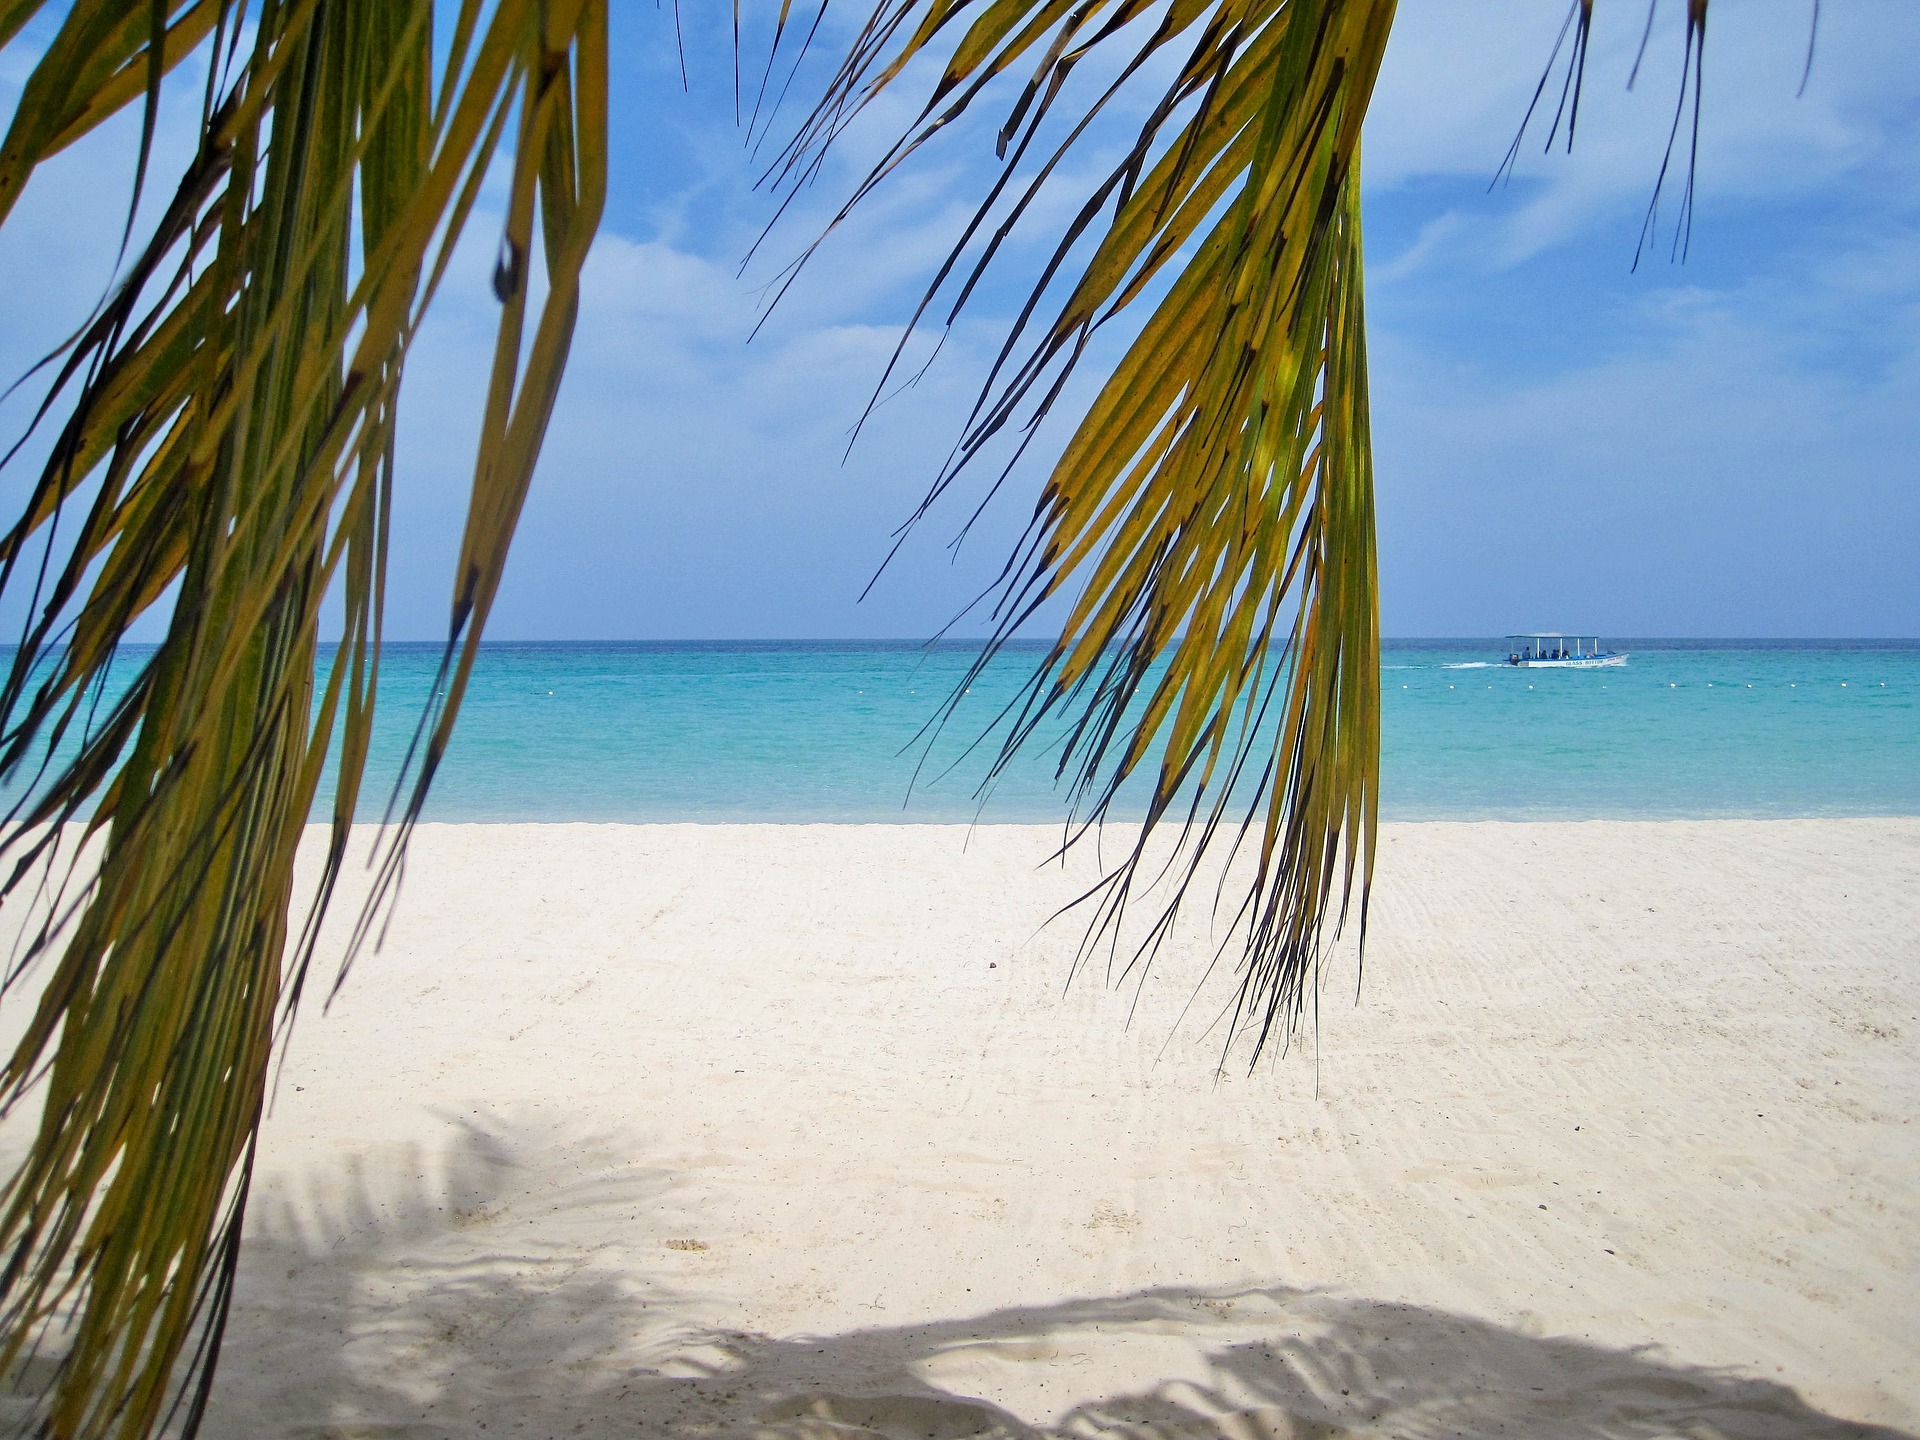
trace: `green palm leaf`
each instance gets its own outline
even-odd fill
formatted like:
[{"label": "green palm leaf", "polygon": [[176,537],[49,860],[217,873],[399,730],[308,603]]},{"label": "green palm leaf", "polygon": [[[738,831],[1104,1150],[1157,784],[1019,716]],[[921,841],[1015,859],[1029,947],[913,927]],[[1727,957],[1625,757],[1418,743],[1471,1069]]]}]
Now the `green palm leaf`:
[{"label": "green palm leaf", "polygon": [[[0,548],[0,589],[32,586],[29,628],[0,686],[0,778],[38,780],[0,835],[0,898],[43,915],[1,989],[38,963],[36,1008],[0,1075],[0,1111],[37,1114],[34,1143],[0,1195],[0,1370],[14,1380],[50,1360],[32,1426],[51,1437],[137,1437],[199,1423],[226,1314],[276,1028],[292,1020],[346,845],[371,739],[402,362],[497,156],[513,156],[497,292],[503,305],[442,670],[410,764],[375,895],[387,893],[460,706],[563,369],[606,182],[606,0],[0,0],[0,46],[45,12],[64,15],[32,70],[0,153],[0,224],[40,163],[128,106],[144,106],[136,195],[145,182],[161,86],[190,54],[209,57],[199,149],[108,300],[43,367],[52,452]],[[1378,652],[1358,196],[1359,129],[1392,16],[1392,0],[881,0],[777,171],[805,178],[852,114],[947,36],[957,37],[923,116],[860,187],[856,201],[1007,72],[1027,71],[998,141],[1008,166],[921,308],[953,284],[963,305],[1005,239],[1004,225],[964,269],[968,245],[1000,204],[1013,224],[1117,92],[1169,55],[1178,66],[1129,153],[1088,196],[1009,339],[941,491],[995,439],[1043,418],[1096,328],[1150,294],[1154,309],[1055,466],[999,596],[997,646],[1046,598],[1079,585],[1063,632],[1016,708],[1001,765],[1052,715],[1070,726],[1062,764],[1096,823],[1130,775],[1152,770],[1147,833],[1098,891],[1093,937],[1115,933],[1159,823],[1175,817],[1179,884],[1151,934],[1162,936],[1211,846],[1253,842],[1239,1015],[1261,1043],[1299,1018],[1326,926],[1371,872],[1377,784]],[[1121,54],[1118,78],[1022,188],[1012,183],[1074,68],[1095,51]],[[340,755],[326,865],[302,931],[289,935],[294,850],[334,744]],[[130,625],[172,593],[166,639],[104,712],[99,701]],[[318,608],[331,589],[345,598],[344,641],[320,684]],[[1033,320],[1057,276],[1075,276],[1049,322]],[[1697,57],[1706,0],[1688,0],[1688,46]],[[530,317],[529,269],[543,256],[547,294]],[[1574,0],[1581,46],[1591,5]]]},{"label": "green palm leaf", "polygon": [[[781,160],[776,180],[801,178],[853,116],[944,34],[962,26],[919,121],[876,165],[849,207],[971,104],[997,75],[1027,67],[997,140],[1005,168],[916,313],[916,324],[948,286],[958,291],[947,322],[966,304],[1005,236],[1103,107],[1166,52],[1179,64],[1128,152],[1087,197],[1003,348],[954,459],[933,485],[935,496],[1008,431],[1023,451],[1097,327],[1159,286],[1160,298],[1055,464],[995,600],[995,634],[981,665],[1051,596],[1078,587],[1061,633],[1013,709],[997,765],[1003,766],[1053,718],[1066,722],[1059,769],[1080,801],[1080,830],[1105,818],[1122,784],[1151,766],[1151,793],[1142,834],[1094,892],[1089,942],[1114,941],[1162,821],[1175,819],[1173,888],[1135,959],[1149,958],[1213,847],[1251,845],[1252,872],[1233,927],[1244,943],[1236,1028],[1252,1026],[1256,1049],[1302,1014],[1328,919],[1372,870],[1378,776],[1378,634],[1358,195],[1359,131],[1394,12],[1393,0],[1190,0],[1159,8],[1128,0],[888,0],[876,9],[826,96]],[[1118,74],[1019,188],[1012,183],[1072,71],[1098,50]],[[1090,243],[1049,322],[1033,319],[1085,239]]]},{"label": "green palm leaf", "polygon": [[[578,305],[578,278],[605,191],[605,0],[466,0],[436,90],[429,0],[80,1],[37,61],[0,158],[0,216],[40,162],[128,103],[153,104],[161,78],[202,42],[212,59],[199,152],[114,293],[55,363],[50,408],[65,415],[31,498],[0,544],[0,586],[35,578],[34,616],[0,695],[0,765],[18,777],[63,737],[80,740],[0,840],[15,856],[8,895],[70,843],[63,825],[81,816],[100,849],[83,891],[29,947],[50,965],[30,1026],[0,1074],[0,1102],[41,1105],[34,1146],[0,1197],[0,1367],[44,1351],[58,1361],[37,1422],[51,1436],[145,1436],[171,1418],[191,1431],[205,1400],[229,1296],[275,1026],[292,1015],[312,951],[314,920],[288,955],[293,855],[337,731],[342,755],[319,913],[341,864],[369,744],[393,475],[394,420],[405,352],[505,136],[513,132],[512,179],[498,289],[503,315],[454,597],[444,698],[426,720],[403,823],[386,854],[387,877],[450,732],[559,381]],[[87,713],[130,624],[177,583],[166,638],[103,720]],[[317,685],[319,605],[331,586],[345,597],[345,637],[323,688]],[[549,286],[528,334],[528,276],[539,221]],[[85,495],[78,537],[54,553],[51,524]],[[0,10],[0,37],[10,38],[40,5]],[[44,536],[54,562],[41,580],[29,548]]]}]

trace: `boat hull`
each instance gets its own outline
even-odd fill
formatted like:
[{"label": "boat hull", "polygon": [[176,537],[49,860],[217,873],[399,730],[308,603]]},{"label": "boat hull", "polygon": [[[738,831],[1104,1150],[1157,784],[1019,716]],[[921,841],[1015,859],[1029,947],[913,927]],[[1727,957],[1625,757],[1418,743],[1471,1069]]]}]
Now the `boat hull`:
[{"label": "boat hull", "polygon": [[1621,666],[1627,662],[1627,654],[1609,654],[1596,656],[1587,656],[1571,659],[1524,659],[1508,662],[1519,668],[1601,668]]}]

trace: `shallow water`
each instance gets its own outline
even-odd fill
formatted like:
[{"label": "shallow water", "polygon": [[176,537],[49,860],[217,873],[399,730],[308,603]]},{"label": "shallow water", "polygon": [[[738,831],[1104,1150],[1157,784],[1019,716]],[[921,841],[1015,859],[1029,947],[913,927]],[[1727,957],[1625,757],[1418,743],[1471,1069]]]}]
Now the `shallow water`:
[{"label": "shallow water", "polygon": [[[458,820],[1003,821],[1060,820],[1068,808],[1048,755],[1036,753],[1013,765],[982,804],[977,792],[992,746],[965,750],[991,723],[1040,653],[1036,647],[1009,652],[978,680],[929,756],[915,738],[963,676],[974,649],[881,642],[506,644],[486,646],[426,818]],[[1499,640],[1389,641],[1383,655],[1382,813],[1387,819],[1777,816],[1920,814],[1920,642],[1613,641],[1631,657],[1621,669],[1549,671],[1510,669]],[[437,646],[394,645],[385,658],[376,752],[363,812],[376,819],[440,660]],[[1139,793],[1128,793],[1115,814],[1138,813]]]}]

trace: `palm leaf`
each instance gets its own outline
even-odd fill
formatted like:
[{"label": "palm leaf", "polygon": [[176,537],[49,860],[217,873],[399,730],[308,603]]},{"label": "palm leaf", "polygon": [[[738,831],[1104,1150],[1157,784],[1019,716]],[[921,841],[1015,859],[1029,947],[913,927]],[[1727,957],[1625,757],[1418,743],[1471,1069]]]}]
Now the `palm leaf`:
[{"label": "palm leaf", "polygon": [[[938,302],[951,327],[1031,207],[1115,102],[1173,68],[1124,156],[1087,193],[1009,331],[954,453],[906,528],[999,441],[1013,446],[987,496],[996,494],[1054,406],[1095,331],[1149,296],[1152,311],[1082,417],[993,591],[989,642],[938,718],[944,725],[977,674],[1048,599],[1073,593],[1062,631],[1012,707],[988,784],[1021,752],[1065,729],[1056,770],[1077,801],[1069,846],[1106,818],[1130,778],[1151,775],[1145,822],[1126,856],[1082,900],[1094,906],[1086,947],[1114,946],[1161,823],[1173,819],[1170,891],[1127,966],[1149,962],[1215,847],[1252,859],[1221,953],[1240,943],[1240,981],[1226,1036],[1251,1031],[1252,1055],[1294,1028],[1312,996],[1323,946],[1357,900],[1363,944],[1378,804],[1379,650],[1358,189],[1361,127],[1396,6],[1386,0],[877,0],[820,101],[766,176],[791,194],[820,173],[831,144],[877,95],[929,69],[938,74],[917,117],[872,167],[826,231],[999,82],[1014,89],[995,143],[1002,168],[914,312],[875,397]],[[1690,233],[1708,0],[1686,0],[1681,88],[1640,246],[1650,243],[1688,103],[1693,123],[1673,250],[1683,257]],[[1566,47],[1568,57],[1546,145],[1576,128],[1594,0],[1569,0],[1566,22],[1501,173],[1508,171]],[[1111,76],[1041,143],[1048,119],[1081,66]],[[826,234],[785,271],[777,299]]]},{"label": "palm leaf", "polygon": [[[3,893],[18,904],[29,877],[59,863],[74,820],[99,846],[79,891],[32,934],[22,967],[44,957],[47,971],[26,1033],[0,1072],[0,1100],[9,1112],[39,1102],[34,1143],[0,1197],[0,1368],[50,1354],[54,1378],[37,1395],[38,1430],[59,1437],[132,1437],[199,1423],[224,1322],[276,1026],[291,1019],[344,850],[367,755],[378,660],[396,409],[406,348],[472,210],[481,180],[512,131],[512,183],[498,288],[502,316],[449,631],[446,696],[429,715],[384,872],[389,876],[450,731],[558,385],[578,305],[578,278],[605,192],[605,0],[464,0],[436,82],[430,0],[94,0],[72,6],[34,68],[0,157],[0,217],[40,162],[126,105],[144,101],[143,168],[159,84],[195,48],[209,63],[200,149],[109,299],[48,367],[51,455],[0,550],[0,587],[33,585],[31,619],[0,694],[0,774],[44,773],[0,842],[16,859]],[[325,872],[303,935],[288,953],[293,855],[336,737],[341,755]],[[93,711],[129,625],[177,586],[164,640],[104,716]],[[320,686],[319,608],[331,586],[345,598],[344,640]],[[528,267],[543,250],[549,286],[528,335]],[[0,11],[0,40],[44,7],[17,3]],[[72,539],[55,543],[55,523],[73,505],[83,513]],[[65,740],[71,759],[39,762]]]},{"label": "palm leaf", "polygon": [[[1166,52],[1178,65],[1128,151],[1086,198],[1003,346],[953,460],[935,480],[928,503],[1005,436],[1023,452],[1097,328],[1149,294],[1154,307],[1046,479],[1031,522],[993,597],[994,629],[982,667],[1045,600],[1078,586],[1061,633],[1011,709],[995,774],[1049,726],[1066,730],[1057,769],[1078,802],[1070,843],[1108,815],[1123,784],[1144,769],[1152,784],[1140,837],[1092,893],[1088,943],[1117,943],[1122,914],[1146,877],[1149,846],[1165,821],[1176,820],[1173,888],[1134,959],[1147,962],[1214,848],[1251,846],[1251,877],[1230,929],[1243,946],[1233,1030],[1251,1026],[1256,1049],[1301,1016],[1327,924],[1372,872],[1378,773],[1378,632],[1358,200],[1360,127],[1392,19],[1393,0],[1080,0],[882,0],[771,177],[791,184],[817,171],[824,150],[859,111],[947,33],[958,32],[919,120],[879,161],[834,223],[913,152],[960,117],[997,76],[1026,69],[996,141],[1004,168],[913,317],[915,325],[947,293],[951,325],[1015,224],[1101,112]],[[1098,50],[1117,77],[1088,103],[1042,160],[1026,160],[1074,69]],[[1048,296],[1063,293],[1047,322],[1035,320]]]}]

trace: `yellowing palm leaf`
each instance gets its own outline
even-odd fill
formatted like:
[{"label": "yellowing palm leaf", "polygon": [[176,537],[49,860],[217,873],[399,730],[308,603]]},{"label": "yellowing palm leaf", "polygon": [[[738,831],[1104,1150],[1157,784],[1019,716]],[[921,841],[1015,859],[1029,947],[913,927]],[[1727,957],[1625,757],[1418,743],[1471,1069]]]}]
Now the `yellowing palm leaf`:
[{"label": "yellowing palm leaf", "polygon": [[[9,892],[62,845],[62,824],[84,813],[102,851],[84,893],[31,950],[57,953],[27,1032],[0,1073],[3,1103],[42,1105],[34,1147],[0,1198],[0,1369],[45,1344],[58,1356],[40,1422],[52,1436],[144,1436],[170,1416],[192,1429],[203,1404],[228,1300],[276,1020],[290,1015],[305,978],[314,929],[284,967],[295,848],[337,731],[342,754],[321,904],[342,860],[369,744],[402,357],[507,132],[516,140],[498,288],[503,316],[457,581],[443,704],[427,718],[408,820],[447,741],[559,380],[605,185],[606,0],[469,0],[459,8],[437,94],[429,0],[220,0],[93,0],[73,5],[35,67],[0,159],[0,215],[38,163],[129,102],[146,97],[150,123],[160,78],[204,39],[211,59],[200,151],[115,293],[59,359],[53,391],[67,391],[66,418],[22,518],[0,542],[0,586],[34,573],[28,546],[90,485],[79,535],[36,593],[34,618],[0,694],[0,764],[19,777],[42,748],[77,732],[81,743],[0,841],[17,855]],[[102,723],[84,718],[128,625],[178,584],[165,639]],[[320,602],[336,584],[345,599],[345,637],[323,689],[316,690]],[[529,336],[525,333],[535,219],[541,222],[549,289]],[[0,37],[10,37],[40,6],[0,11]]]},{"label": "yellowing palm leaf", "polygon": [[[1377,799],[1378,637],[1358,198],[1360,127],[1393,16],[1393,0],[1181,0],[1161,8],[1125,0],[891,0],[877,9],[819,107],[780,162],[778,178],[803,176],[853,115],[947,30],[964,24],[920,121],[878,163],[850,205],[971,104],[994,76],[1029,64],[998,140],[1006,167],[921,305],[916,323],[951,280],[963,306],[1010,229],[1088,126],[1086,113],[1010,201],[1006,191],[1073,69],[1101,49],[1119,76],[1089,109],[1094,114],[1165,51],[1180,63],[1130,149],[1086,199],[1008,338],[938,495],[1004,431],[1024,431],[1023,450],[1097,327],[1162,283],[1163,294],[1056,462],[999,592],[990,656],[1042,603],[1073,581],[1079,587],[1061,633],[1011,714],[1001,766],[1053,715],[1067,720],[1060,767],[1084,803],[1083,824],[1105,817],[1120,787],[1158,753],[1142,836],[1099,889],[1090,940],[1114,935],[1159,823],[1178,816],[1177,882],[1141,954],[1165,934],[1203,857],[1218,840],[1254,842],[1238,1015],[1263,1043],[1301,1013],[1328,913],[1371,869]],[[1049,323],[1033,324],[1044,293],[1105,208],[1112,212]],[[1006,217],[963,275],[962,258],[1001,206]]]}]

